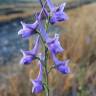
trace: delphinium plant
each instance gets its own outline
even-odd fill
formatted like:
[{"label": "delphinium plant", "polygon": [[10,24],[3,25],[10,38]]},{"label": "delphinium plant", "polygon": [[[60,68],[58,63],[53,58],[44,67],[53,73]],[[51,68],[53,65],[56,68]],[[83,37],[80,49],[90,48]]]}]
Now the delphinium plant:
[{"label": "delphinium plant", "polygon": [[[39,73],[36,79],[35,80],[31,79],[31,81],[33,85],[32,89],[32,93],[37,94],[42,92],[43,91],[45,92],[45,96],[49,96],[50,91],[48,83],[48,76],[51,71],[51,70],[55,68],[58,71],[63,74],[68,74],[70,71],[70,69],[68,65],[69,64],[69,60],[65,60],[61,61],[56,57],[57,54],[63,52],[64,50],[61,45],[59,41],[59,34],[55,34],[54,37],[50,37],[47,31],[48,31],[49,24],[53,25],[53,24],[64,21],[68,20],[68,16],[67,15],[64,11],[64,6],[65,8],[66,3],[64,3],[57,7],[55,7],[51,1],[52,0],[44,0],[46,1],[39,0],[39,2],[42,8],[38,15],[37,13],[36,16],[36,21],[31,24],[27,24],[22,21],[21,20],[22,29],[19,30],[18,35],[25,39],[27,38],[28,40],[30,36],[36,35],[36,39],[33,46],[32,50],[21,50],[21,51],[23,55],[22,60],[21,58],[20,64],[22,64],[27,65],[32,63],[32,61],[37,59],[38,60],[38,64],[40,71],[39,69]],[[50,68],[46,65],[48,65],[47,59],[48,61],[48,55],[50,55],[51,56],[54,63]],[[38,52],[41,44],[39,43],[43,43],[44,50],[43,54],[42,52]],[[48,53],[49,51],[50,53],[50,54]],[[49,10],[48,8],[49,6]]]}]

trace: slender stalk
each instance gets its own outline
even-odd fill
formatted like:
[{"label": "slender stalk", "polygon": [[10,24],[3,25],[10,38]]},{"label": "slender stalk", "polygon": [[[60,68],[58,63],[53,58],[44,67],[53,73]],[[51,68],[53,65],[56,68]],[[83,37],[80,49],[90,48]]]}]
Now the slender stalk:
[{"label": "slender stalk", "polygon": [[46,86],[47,88],[46,87],[47,91],[46,96],[49,96],[49,92],[48,79],[48,68],[47,64],[48,54],[48,49],[45,45],[45,64],[44,68],[45,66],[44,70],[45,69],[46,81]]},{"label": "slender stalk", "polygon": [[49,21],[50,17],[48,15],[48,19],[46,20],[45,29],[46,27],[46,32],[47,32],[49,25]]},{"label": "slender stalk", "polygon": [[[46,45],[45,46],[45,67],[44,65],[45,69],[46,80],[46,84],[47,86],[46,87],[47,91],[46,96],[49,96],[49,86],[48,82],[49,84],[48,77],[48,68],[47,64],[48,56],[48,49]],[[49,18],[48,16],[48,21],[46,21],[45,26],[46,32],[47,32],[49,25]]]}]

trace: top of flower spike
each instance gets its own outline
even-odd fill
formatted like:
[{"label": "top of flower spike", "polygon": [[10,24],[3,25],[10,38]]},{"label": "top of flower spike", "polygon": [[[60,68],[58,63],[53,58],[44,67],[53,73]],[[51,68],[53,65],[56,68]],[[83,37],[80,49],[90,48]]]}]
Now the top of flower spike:
[{"label": "top of flower spike", "polygon": [[46,0],[50,10],[51,11],[53,12],[59,9],[59,10],[64,11],[65,5],[66,7],[66,2],[65,2],[58,7],[55,7],[51,1],[52,0]]},{"label": "top of flower spike", "polygon": [[[46,0],[48,5],[51,12],[49,22],[52,24],[63,21],[65,21],[69,19],[67,14],[64,12],[63,13],[66,3],[61,4],[59,7],[54,7],[54,6],[51,1],[52,0]],[[46,9],[45,8],[45,13],[48,14],[49,14]]]},{"label": "top of flower spike", "polygon": [[53,12],[57,10],[64,11],[65,5],[66,7],[66,2],[65,2],[58,7],[55,7],[51,1],[52,0],[46,0],[50,10],[51,11]]}]

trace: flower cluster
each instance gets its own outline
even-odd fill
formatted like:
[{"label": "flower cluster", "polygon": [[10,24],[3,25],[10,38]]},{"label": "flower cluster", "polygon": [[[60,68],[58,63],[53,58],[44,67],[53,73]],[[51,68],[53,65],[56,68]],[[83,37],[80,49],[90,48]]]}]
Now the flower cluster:
[{"label": "flower cluster", "polygon": [[[40,39],[44,44],[46,49],[50,51],[50,54],[52,58],[54,63],[54,67],[55,69],[63,74],[68,74],[70,71],[70,69],[68,65],[69,64],[69,60],[60,61],[56,56],[56,54],[63,52],[64,50],[61,45],[59,41],[59,34],[55,34],[54,37],[51,37],[48,35],[47,28],[45,28],[45,25],[52,24],[58,23],[59,22],[68,20],[68,16],[67,15],[64,11],[64,6],[65,8],[66,3],[61,4],[59,7],[55,7],[51,1],[52,0],[45,0],[45,3],[43,4],[42,0],[39,0],[40,3],[42,8],[39,14],[37,14],[35,22],[34,22],[31,24],[27,24],[22,21],[21,20],[22,29],[19,30],[18,35],[25,39],[26,38],[28,39],[29,37],[35,35],[36,33],[36,37],[37,36],[33,46],[32,50],[21,50],[21,51],[23,55],[22,60],[21,58],[20,64],[25,64],[23,65],[31,64],[32,61],[36,59],[38,59],[38,63],[40,70],[38,75],[36,79],[34,81],[33,79],[31,80],[33,85],[32,92],[36,94],[42,92],[44,90],[43,73],[43,68],[45,64],[44,64],[44,60],[46,60],[46,52],[44,57],[41,53],[41,55],[37,55],[40,54],[38,51],[40,47],[41,46],[39,46],[41,42],[40,43]],[[47,19],[47,23],[45,24],[43,21],[43,16],[44,14],[46,21]],[[49,10],[45,7],[48,6],[49,8]]]}]

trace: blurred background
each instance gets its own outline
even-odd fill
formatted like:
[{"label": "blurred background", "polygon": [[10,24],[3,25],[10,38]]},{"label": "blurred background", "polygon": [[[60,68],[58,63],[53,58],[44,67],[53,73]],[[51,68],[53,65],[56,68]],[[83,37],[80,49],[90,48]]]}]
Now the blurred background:
[{"label": "blurred background", "polygon": [[[64,53],[58,55],[58,58],[62,59],[62,60],[66,58],[70,59],[71,74],[67,75],[63,75],[58,72],[55,70],[52,71],[49,77],[50,87],[50,96],[96,96],[96,4],[95,0],[64,0],[68,3],[65,9],[69,16],[69,21],[60,23],[53,26],[49,28],[52,35],[54,32],[62,34],[60,36],[60,40],[62,45],[65,49]],[[0,0],[0,96],[35,96],[35,95],[31,93],[31,89],[32,85],[30,81],[30,78],[34,78],[36,77],[38,73],[38,68],[34,61],[33,64],[26,66],[21,66],[19,63],[20,59],[22,56],[21,52],[20,54],[20,49],[22,48],[27,50],[28,49],[32,47],[32,41],[30,42],[27,40],[23,40],[19,37],[18,36],[17,32],[22,26],[20,25],[20,21],[22,20],[28,23],[34,21],[34,14],[40,10],[40,6],[38,2],[38,0]],[[65,1],[63,0],[52,0],[56,6],[57,5],[61,3]],[[49,60],[49,64],[53,61]],[[41,94],[37,96],[44,96]]]}]

